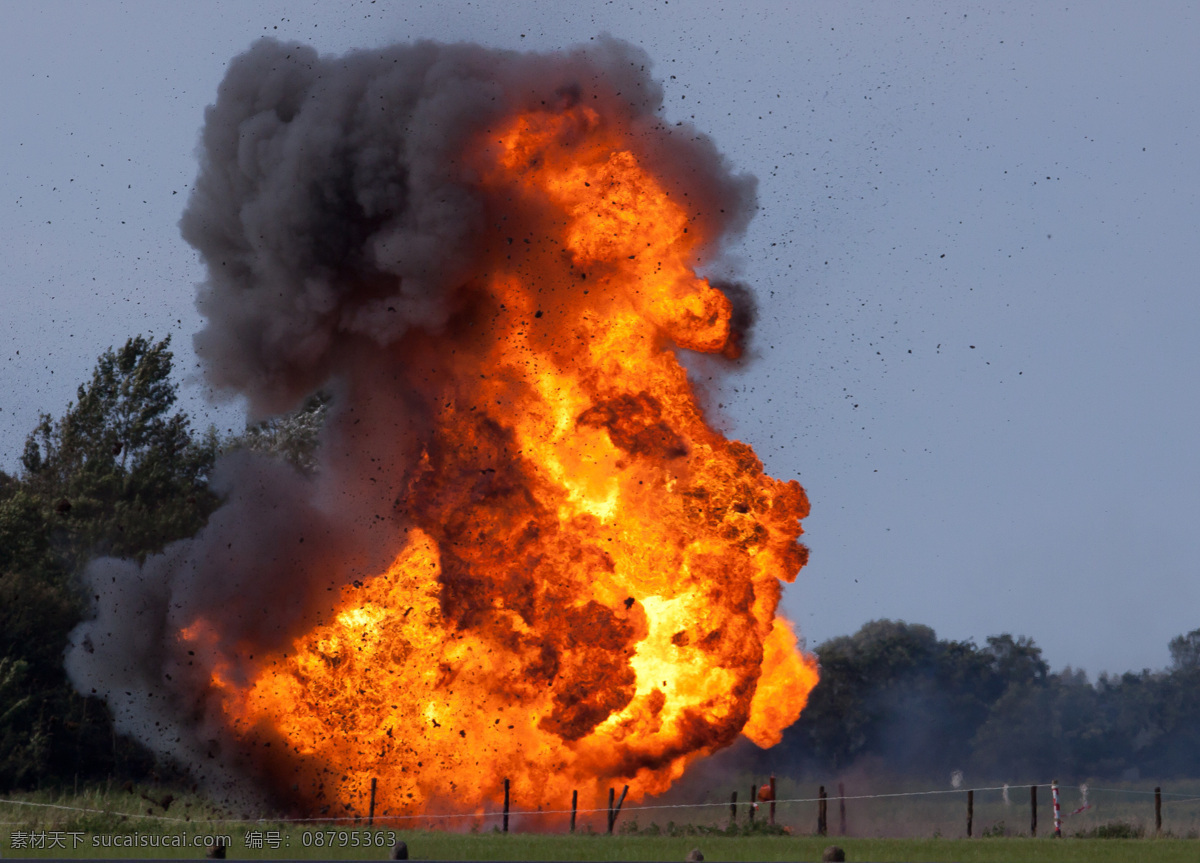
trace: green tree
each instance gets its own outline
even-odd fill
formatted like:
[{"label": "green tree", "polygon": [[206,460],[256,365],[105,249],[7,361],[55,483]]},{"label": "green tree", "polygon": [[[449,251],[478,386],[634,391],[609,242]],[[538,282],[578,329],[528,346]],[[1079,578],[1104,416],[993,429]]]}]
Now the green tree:
[{"label": "green tree", "polygon": [[1001,635],[988,637],[986,650],[993,659],[996,672],[1007,686],[1023,683],[1045,682],[1049,673],[1049,667],[1042,657],[1041,648],[1037,647],[1032,640],[1026,637],[1015,638],[1006,633]]},{"label": "green tree", "polygon": [[284,459],[303,473],[311,475],[316,472],[320,433],[328,416],[331,397],[326,393],[319,391],[309,397],[299,409],[291,413],[269,418],[248,426],[243,434],[225,442],[221,450],[246,449]]},{"label": "green tree", "polygon": [[1195,669],[1200,669],[1200,628],[1189,632],[1185,635],[1178,636],[1169,642],[1169,650],[1172,660],[1172,670],[1177,671],[1185,671]]},{"label": "green tree", "polygon": [[25,485],[54,512],[57,544],[69,558],[62,562],[72,572],[93,556],[108,555],[142,560],[173,540],[195,534],[217,503],[206,484],[219,446],[214,431],[197,440],[192,436],[186,413],[170,413],[177,396],[171,377],[170,337],[155,343],[139,335],[100,357],[89,384],[79,386],[77,400],[57,422],[45,414],[27,441],[22,459]]},{"label": "green tree", "polygon": [[1064,760],[1061,746],[1062,728],[1055,688],[1042,681],[1017,680],[1011,683],[992,706],[986,720],[972,738],[973,767],[986,776],[1021,781],[1044,781],[1044,771],[1053,769]]},{"label": "green tree", "polygon": [[143,560],[171,541],[193,535],[219,503],[207,483],[219,447],[215,434],[193,437],[186,414],[172,411],[176,400],[168,338],[156,342],[139,336],[100,356],[90,381],[78,388],[77,399],[58,420],[44,414],[26,442],[19,477],[0,476],[0,669],[9,669],[4,696],[25,707],[0,715],[0,788],[25,787],[109,772],[121,765],[136,772],[150,763],[148,753],[114,735],[106,706],[75,694],[62,668],[62,657],[71,630],[81,621],[87,605],[79,575],[93,557],[108,555]]},{"label": "green tree", "polygon": [[889,772],[916,775],[943,774],[948,767],[968,767],[975,775],[997,780],[1044,781],[1051,777],[1119,777],[1152,776],[1162,779],[1200,776],[1200,666],[1195,659],[1200,630],[1171,640],[1172,668],[1103,676],[1093,685],[1082,671],[1051,673],[1039,647],[1030,640],[1006,634],[989,637],[982,649],[969,642],[939,641],[928,627],[889,621],[873,621],[853,635],[832,639],[816,648],[823,674],[802,717],[785,735],[785,749],[801,767],[826,771],[862,761]]},{"label": "green tree", "polygon": [[786,734],[787,746],[795,759],[815,767],[841,769],[862,758],[873,758],[892,771],[930,775],[966,765],[969,758],[969,741],[1004,688],[996,655],[969,642],[941,641],[930,627],[901,621],[880,620],[867,623],[855,634],[829,640],[816,648],[822,676],[797,724]]}]

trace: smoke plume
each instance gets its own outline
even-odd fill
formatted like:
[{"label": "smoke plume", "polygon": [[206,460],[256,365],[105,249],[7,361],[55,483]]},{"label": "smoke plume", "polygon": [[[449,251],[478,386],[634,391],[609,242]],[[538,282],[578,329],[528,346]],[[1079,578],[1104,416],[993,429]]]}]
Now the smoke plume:
[{"label": "smoke plume", "polygon": [[578,102],[598,109],[614,122],[628,123],[639,156],[680,195],[688,195],[711,240],[741,229],[754,211],[754,179],[732,175],[711,143],[691,130],[663,128],[661,87],[647,74],[650,62],[640,49],[603,37],[588,47],[553,55],[515,54],[469,45],[418,44],[321,59],[312,48],[264,41],[234,60],[205,121],[200,153],[201,172],[181,224],[184,237],[201,252],[210,273],[196,303],[208,323],[194,343],[213,385],[248,396],[255,416],[284,411],[332,377],[359,363],[362,351],[394,344],[413,327],[437,331],[467,299],[463,290],[481,277],[497,248],[517,232],[511,218],[479,190],[477,173],[462,160],[466,144],[516,112]]},{"label": "smoke plume", "polygon": [[[203,122],[199,174],[180,226],[208,268],[196,302],[206,324],[194,339],[208,381],[219,391],[245,396],[252,420],[289,411],[320,388],[334,396],[312,478],[265,456],[236,451],[221,458],[212,484],[226,501],[199,534],[144,562],[99,559],[87,570],[95,617],[74,632],[66,666],[80,691],[106,698],[120,728],[209,781],[310,809],[323,803],[362,808],[359,756],[393,763],[391,811],[409,811],[443,793],[461,810],[492,793],[458,773],[461,788],[413,778],[434,768],[421,747],[445,733],[469,755],[437,748],[439,762],[466,769],[485,752],[505,771],[540,746],[547,764],[515,782],[531,796],[555,774],[640,777],[635,793],[661,791],[694,758],[729,744],[740,731],[767,743],[796,715],[815,677],[786,626],[773,617],[780,588],[805,562],[798,520],[808,511],[802,488],[767,478],[751,450],[704,427],[671,345],[737,357],[753,318],[753,298],[738,284],[717,290],[692,273],[743,227],[754,209],[754,181],[732,171],[707,138],[661,118],[662,93],[641,50],[603,37],[570,52],[538,55],[428,42],[326,57],[308,47],[263,40],[233,61]],[[440,656],[373,702],[374,683],[354,683],[362,718],[335,693],[365,653],[407,669],[425,650]],[[647,689],[652,641],[692,670],[678,676],[720,691],[676,697],[667,678]],[[647,382],[611,383],[609,366],[630,363],[644,356]],[[300,713],[309,702],[335,719],[292,727],[270,710]],[[617,499],[648,508],[625,527],[610,506]],[[633,531],[674,531],[647,536],[646,552],[628,551]],[[295,687],[329,674],[320,698]],[[627,347],[605,346],[613,327],[629,331]],[[383,597],[384,584],[408,592],[401,608]],[[568,452],[560,438],[568,425],[584,444]],[[442,639],[419,649],[417,624]],[[483,743],[506,728],[525,741]],[[536,463],[531,450],[548,440],[553,452]],[[660,297],[642,287],[664,273]],[[651,199],[664,215],[638,214]],[[350,631],[368,647],[345,648]]]}]

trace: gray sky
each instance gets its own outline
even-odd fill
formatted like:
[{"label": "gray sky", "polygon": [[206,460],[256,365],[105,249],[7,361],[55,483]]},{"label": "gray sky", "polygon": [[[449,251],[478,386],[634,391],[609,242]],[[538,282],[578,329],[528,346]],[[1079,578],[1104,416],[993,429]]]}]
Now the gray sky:
[{"label": "gray sky", "polygon": [[761,211],[733,252],[733,263],[761,300],[756,362],[715,393],[724,429],[754,445],[775,477],[801,479],[814,503],[806,528],[813,558],[783,602],[812,644],[881,616],[928,623],[943,637],[977,639],[1004,631],[1035,637],[1052,665],[1115,671],[1165,666],[1169,638],[1200,626],[1198,401],[1200,118],[1198,13],[1184,2],[1051,4],[914,3],[596,3],[360,3],[7,4],[0,8],[0,237],[0,467],[11,472],[40,411],[60,415],[102,351],[137,333],[172,335],[189,411],[198,426],[241,427],[237,406],[212,407],[195,377],[193,290],[203,271],[176,228],[193,177],[196,134],[229,59],[262,35],[307,42],[326,53],[430,37],[537,51],[568,46],[605,31],[646,48],[666,85],[669,120],[689,119],[712,137],[738,168],[758,176]]}]

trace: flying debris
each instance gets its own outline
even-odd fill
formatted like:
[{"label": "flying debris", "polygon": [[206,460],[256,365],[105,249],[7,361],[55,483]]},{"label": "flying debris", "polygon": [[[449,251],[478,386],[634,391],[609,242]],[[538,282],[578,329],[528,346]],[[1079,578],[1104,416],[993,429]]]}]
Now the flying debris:
[{"label": "flying debris", "polygon": [[670,134],[659,117],[662,94],[639,50],[607,38],[567,53],[535,55],[426,43],[324,58],[308,47],[264,41],[234,60],[204,123],[200,173],[180,226],[208,266],[196,303],[207,323],[194,342],[213,386],[246,397],[253,420],[295,408],[318,389],[333,394],[313,476],[247,451],[225,456],[213,481],[227,501],[199,535],[144,563],[100,559],[88,569],[97,615],[75,632],[67,665],[79,689],[104,694],[123,729],[230,793],[247,790],[299,811],[364,813],[375,779],[378,815],[478,811],[495,799],[503,776],[523,806],[560,808],[573,789],[596,797],[613,783],[628,783],[631,801],[666,789],[695,760],[744,736],[769,747],[797,717],[816,681],[815,663],[776,612],[782,589],[807,561],[799,527],[809,503],[799,483],[768,478],[753,450],[707,426],[678,350],[737,357],[753,316],[746,290],[714,286],[699,273],[754,211],[754,180],[733,173],[704,136]]}]

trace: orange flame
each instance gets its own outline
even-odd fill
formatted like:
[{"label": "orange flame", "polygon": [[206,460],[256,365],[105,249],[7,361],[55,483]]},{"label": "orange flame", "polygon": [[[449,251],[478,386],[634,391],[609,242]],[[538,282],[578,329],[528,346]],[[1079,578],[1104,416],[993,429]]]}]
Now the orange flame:
[{"label": "orange flame", "polygon": [[[816,680],[815,661],[798,651],[793,630],[775,614],[783,581],[792,581],[807,557],[797,538],[809,505],[800,484],[768,478],[752,449],[709,428],[670,342],[697,351],[735,353],[729,298],[694,272],[707,229],[648,171],[620,127],[579,106],[523,114],[486,138],[468,158],[501,221],[509,210],[524,214],[519,231],[494,250],[490,280],[474,288],[473,304],[441,334],[411,333],[397,350],[406,380],[432,414],[432,430],[395,506],[410,526],[388,571],[342,589],[326,620],[277,656],[260,657],[253,680],[230,681],[220,656],[209,655],[213,689],[237,738],[276,749],[273,758],[290,764],[302,800],[313,809],[323,801],[362,812],[371,778],[379,778],[379,813],[472,812],[491,806],[506,776],[523,808],[562,808],[572,789],[596,796],[615,781],[629,782],[632,799],[664,791],[692,761],[745,735],[763,747],[774,744],[799,714]],[[203,620],[180,633],[188,645],[207,645]]]}]

